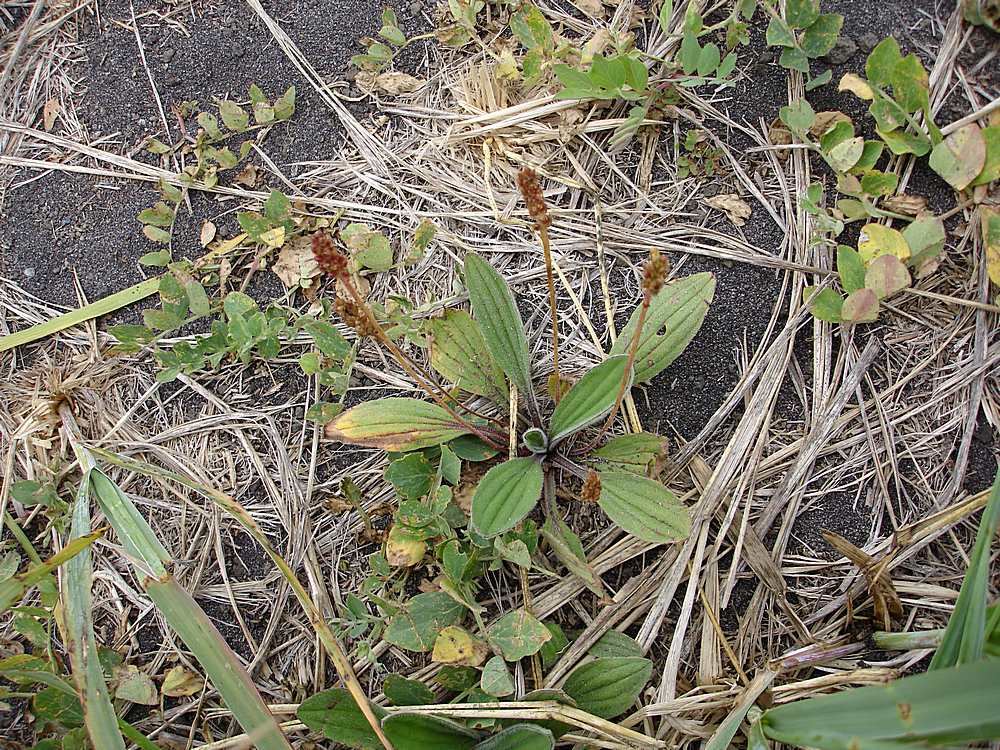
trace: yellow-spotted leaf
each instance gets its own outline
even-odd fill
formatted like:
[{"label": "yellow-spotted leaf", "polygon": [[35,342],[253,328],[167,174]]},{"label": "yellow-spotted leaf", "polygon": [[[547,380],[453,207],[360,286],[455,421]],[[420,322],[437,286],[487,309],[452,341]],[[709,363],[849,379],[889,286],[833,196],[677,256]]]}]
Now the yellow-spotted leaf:
[{"label": "yellow-spotted leaf", "polygon": [[454,417],[439,405],[415,399],[394,397],[365,402],[342,413],[326,425],[325,432],[327,438],[350,444],[382,449],[393,452],[411,451],[438,445],[470,432],[468,428],[456,421]]},{"label": "yellow-spotted leaf", "polygon": [[862,228],[859,240],[858,249],[862,259],[866,266],[879,256],[888,254],[896,257],[904,261],[910,257],[911,252],[906,240],[900,232],[890,227],[874,223],[869,223]]},{"label": "yellow-spotted leaf", "polygon": [[484,662],[489,653],[489,648],[483,640],[476,637],[460,626],[449,626],[440,631],[434,645],[431,659],[437,663],[477,667]]},{"label": "yellow-spotted leaf", "polygon": [[637,538],[652,542],[667,542],[686,538],[690,532],[690,518],[686,507],[678,501],[672,492],[658,482],[627,471],[600,471],[601,491],[598,503],[605,512],[617,525]]}]

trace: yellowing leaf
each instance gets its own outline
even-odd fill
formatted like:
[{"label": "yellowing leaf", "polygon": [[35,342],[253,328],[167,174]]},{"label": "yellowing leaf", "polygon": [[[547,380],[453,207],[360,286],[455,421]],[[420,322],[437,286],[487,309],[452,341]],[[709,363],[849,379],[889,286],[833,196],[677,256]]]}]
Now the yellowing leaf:
[{"label": "yellowing leaf", "polygon": [[205,681],[201,676],[178,665],[171,668],[166,674],[161,685],[161,691],[164,696],[171,697],[186,697],[200,692],[205,685]]},{"label": "yellowing leaf", "polygon": [[1000,285],[1000,211],[982,205],[980,209],[981,223],[988,274],[994,284]]},{"label": "yellowing leaf", "polygon": [[856,74],[850,73],[845,73],[838,86],[838,91],[849,91],[864,100],[874,100],[874,92],[868,82]]},{"label": "yellowing leaf", "polygon": [[51,131],[55,123],[56,118],[61,108],[57,99],[48,99],[43,106],[43,127],[46,132]]},{"label": "yellowing leaf", "polygon": [[408,533],[401,527],[397,525],[392,527],[387,537],[385,555],[388,564],[395,567],[411,567],[420,563],[424,556],[427,546],[424,541]]},{"label": "yellowing leaf", "polygon": [[880,224],[870,223],[862,228],[858,246],[859,252],[866,266],[879,256],[888,254],[893,255],[901,260],[905,260],[910,257],[911,251],[903,235],[898,231]]},{"label": "yellowing leaf", "polygon": [[463,628],[458,626],[449,626],[441,630],[435,642],[432,654],[432,660],[438,663],[476,667],[483,663],[489,653],[489,649],[486,643],[480,639],[475,637]]},{"label": "yellowing leaf", "polygon": [[206,220],[201,227],[199,239],[202,247],[207,247],[215,238],[217,231],[217,227],[213,222]]},{"label": "yellowing leaf", "polygon": [[283,226],[276,226],[262,233],[259,238],[262,243],[272,248],[277,248],[282,246],[285,241],[285,230]]},{"label": "yellowing leaf", "polygon": [[327,438],[351,444],[397,452],[411,451],[442,444],[471,431],[456,420],[446,410],[439,405],[414,399],[393,397],[364,402],[342,413],[326,425],[325,432]]},{"label": "yellowing leaf", "polygon": [[986,144],[981,129],[973,122],[949,135],[933,149],[929,158],[929,165],[956,190],[963,190],[979,175],[986,163]]}]

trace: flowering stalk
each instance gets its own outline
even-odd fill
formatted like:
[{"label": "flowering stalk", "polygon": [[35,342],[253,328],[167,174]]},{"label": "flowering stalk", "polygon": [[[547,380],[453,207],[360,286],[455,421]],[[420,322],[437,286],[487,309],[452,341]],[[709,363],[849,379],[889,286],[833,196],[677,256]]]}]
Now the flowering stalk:
[{"label": "flowering stalk", "polygon": [[370,308],[355,286],[349,272],[347,257],[337,249],[326,233],[318,232],[312,235],[312,249],[319,268],[337,279],[352,299],[337,299],[336,308],[342,319],[362,337],[371,336],[387,349],[393,357],[414,380],[419,387],[460,424],[495,448],[503,450],[504,446],[492,430],[488,432],[468,421],[455,411],[429,376],[390,339],[376,319]]},{"label": "flowering stalk", "polygon": [[548,230],[551,225],[551,220],[537,173],[525,166],[517,175],[517,184],[524,199],[529,215],[535,223],[535,227],[538,232],[542,246],[547,277],[548,293],[552,322],[553,380],[555,387],[551,389],[554,401],[558,402],[562,391],[559,369],[559,341],[555,286],[549,236]]},{"label": "flowering stalk", "polygon": [[668,261],[662,257],[658,250],[652,249],[648,260],[644,267],[642,284],[643,298],[638,320],[630,342],[627,362],[613,407],[601,429],[597,434],[594,440],[586,450],[591,450],[610,427],[617,414],[625,395],[631,376],[638,346],[652,300],[664,285],[669,266]]}]

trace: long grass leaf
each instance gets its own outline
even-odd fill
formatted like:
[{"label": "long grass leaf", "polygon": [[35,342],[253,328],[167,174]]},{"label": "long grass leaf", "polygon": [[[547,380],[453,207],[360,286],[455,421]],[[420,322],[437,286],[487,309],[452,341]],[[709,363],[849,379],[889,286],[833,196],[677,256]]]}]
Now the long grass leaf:
[{"label": "long grass leaf", "polygon": [[0,583],[0,613],[5,611],[24,595],[27,589],[36,584],[47,575],[85,550],[97,539],[103,535],[103,530],[98,530],[85,536],[74,539],[46,561],[36,565],[23,573],[14,576]]},{"label": "long grass leaf", "polygon": [[165,568],[171,559],[148,524],[125,493],[97,468],[90,471],[92,487],[99,505],[124,545],[144,589],[163,614],[167,622],[200,662],[210,680],[238,722],[259,750],[290,750],[290,745],[238,658],[204,612],[184,589],[180,587]]},{"label": "long grass leaf", "polygon": [[985,509],[981,518],[967,572],[940,646],[935,652],[928,669],[937,670],[982,659],[987,633],[987,598],[990,573],[990,546],[1000,520],[1000,471],[998,471]]}]

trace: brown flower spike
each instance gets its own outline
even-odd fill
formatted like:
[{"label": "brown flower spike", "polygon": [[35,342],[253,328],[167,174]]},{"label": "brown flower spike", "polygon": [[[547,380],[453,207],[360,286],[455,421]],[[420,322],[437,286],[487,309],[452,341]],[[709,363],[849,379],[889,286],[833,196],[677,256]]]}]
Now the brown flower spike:
[{"label": "brown flower spike", "polygon": [[657,248],[650,251],[649,259],[645,265],[643,271],[643,275],[642,288],[644,293],[650,297],[655,297],[664,286],[667,274],[669,271],[669,261],[661,255]]},{"label": "brown flower spike", "polygon": [[597,502],[601,493],[601,481],[599,473],[594,470],[590,470],[586,477],[581,490],[581,498],[584,502],[593,503]]},{"label": "brown flower spike", "polygon": [[548,227],[552,224],[537,173],[526,166],[518,174],[516,179],[518,187],[524,198],[527,210],[539,230]]},{"label": "brown flower spike", "polygon": [[337,278],[341,278],[347,273],[348,265],[348,258],[337,249],[330,237],[325,232],[315,232],[311,239],[313,255],[321,271]]}]

